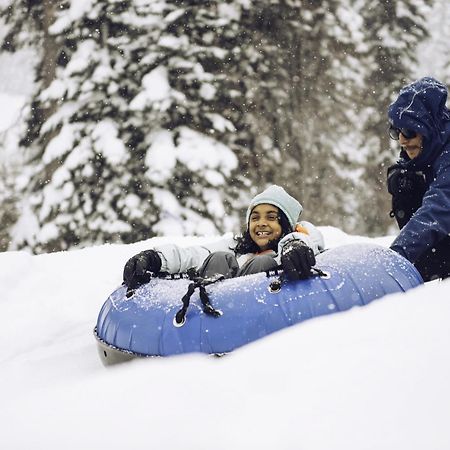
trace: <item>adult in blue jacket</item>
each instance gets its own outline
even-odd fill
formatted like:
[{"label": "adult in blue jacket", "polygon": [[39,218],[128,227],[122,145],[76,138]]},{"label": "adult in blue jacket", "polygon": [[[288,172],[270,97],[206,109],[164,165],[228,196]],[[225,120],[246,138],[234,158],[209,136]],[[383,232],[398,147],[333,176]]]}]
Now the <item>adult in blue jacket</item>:
[{"label": "adult in blue jacket", "polygon": [[392,197],[392,210],[391,215],[395,216],[401,231],[390,247],[413,263],[426,281],[438,278],[450,277],[450,110],[446,107],[447,89],[441,82],[429,77],[424,77],[403,88],[395,101],[389,108],[390,137],[399,141],[401,148],[399,161],[388,169],[388,189]]}]

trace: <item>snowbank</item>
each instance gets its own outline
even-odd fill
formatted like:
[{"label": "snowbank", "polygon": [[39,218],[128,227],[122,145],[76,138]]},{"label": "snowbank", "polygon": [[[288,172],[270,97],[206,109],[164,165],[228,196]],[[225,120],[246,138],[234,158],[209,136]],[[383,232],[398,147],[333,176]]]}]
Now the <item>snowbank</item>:
[{"label": "snowbank", "polygon": [[[0,253],[1,318],[0,337],[0,424],[0,449],[175,449],[302,449],[313,450],[450,449],[450,433],[447,424],[450,413],[450,326],[449,282],[436,282],[403,294],[391,295],[362,308],[356,308],[344,313],[322,317],[282,331],[222,358],[195,355],[139,361],[104,369],[97,355],[92,330],[99,310],[107,296],[120,282],[123,263],[137,251],[171,239],[167,238],[127,245],[111,245],[34,257],[24,252]],[[371,239],[346,235],[338,229],[322,228],[329,246]],[[183,245],[201,242],[200,238],[181,238],[175,241]],[[391,239],[386,237],[374,241],[388,245]]]}]

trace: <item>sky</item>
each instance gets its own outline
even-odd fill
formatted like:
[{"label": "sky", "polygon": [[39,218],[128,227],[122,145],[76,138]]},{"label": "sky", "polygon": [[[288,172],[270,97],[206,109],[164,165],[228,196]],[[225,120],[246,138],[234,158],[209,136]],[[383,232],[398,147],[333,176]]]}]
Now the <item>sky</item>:
[{"label": "sky", "polygon": [[[450,281],[434,282],[401,294],[389,295],[366,306],[310,320],[271,335],[221,358],[195,354],[174,357],[145,359],[105,368],[98,355],[93,330],[100,308],[109,295],[121,282],[123,264],[136,252],[169,242],[184,246],[197,244],[216,238],[166,237],[125,245],[106,245],[64,252],[33,256],[25,252],[0,252],[1,319],[0,336],[0,448],[5,449],[150,449],[246,449],[364,450],[415,449],[449,450],[450,384],[450,328],[447,321],[450,316]],[[373,239],[348,235],[335,228],[321,227],[328,248],[367,241],[388,247],[394,236]]]}]

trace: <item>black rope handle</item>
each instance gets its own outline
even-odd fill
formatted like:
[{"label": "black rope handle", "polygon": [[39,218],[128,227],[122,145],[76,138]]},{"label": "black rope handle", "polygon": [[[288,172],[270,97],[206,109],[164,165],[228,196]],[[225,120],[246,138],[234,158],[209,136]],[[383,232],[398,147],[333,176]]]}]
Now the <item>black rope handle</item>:
[{"label": "black rope handle", "polygon": [[190,299],[194,292],[196,288],[196,284],[194,283],[190,283],[188,287],[188,289],[186,293],[182,298],[181,300],[183,304],[182,308],[177,312],[175,317],[175,321],[178,326],[182,326],[185,322],[185,318],[187,310],[190,304]]},{"label": "black rope handle", "polygon": [[218,317],[222,315],[222,311],[214,309],[211,303],[205,287],[204,285],[200,285],[199,288],[199,295],[203,306],[203,310],[206,314],[211,315],[214,317]]},{"label": "black rope handle", "polygon": [[190,300],[196,288],[199,288],[199,294],[204,313],[214,317],[218,317],[222,315],[222,311],[214,308],[211,303],[208,295],[206,291],[206,286],[213,284],[226,278],[222,275],[218,274],[212,277],[206,278],[201,278],[194,270],[187,273],[193,281],[188,287],[186,294],[182,298],[183,307],[176,313],[174,320],[174,326],[181,327],[186,322],[186,314],[190,304]]},{"label": "black rope handle", "polygon": [[[277,276],[282,278],[283,280],[285,276],[285,274],[283,268],[281,264],[278,265],[278,266],[265,272],[267,277]],[[313,273],[314,271],[316,275],[323,277],[327,277],[329,274],[314,266],[310,268]]]},{"label": "black rope handle", "polygon": [[[193,282],[189,284],[186,294],[181,299],[183,304],[182,308],[176,313],[174,320],[174,325],[180,327],[185,324],[187,311],[190,305],[190,300],[196,288],[199,288],[199,296],[205,313],[214,317],[222,316],[223,312],[213,307],[208,294],[206,290],[206,286],[224,280],[225,276],[218,274],[212,277],[206,278],[201,278],[193,268],[186,273],[173,274],[161,273],[155,274],[149,272],[150,278],[156,278],[169,280],[190,278]],[[285,279],[285,273],[280,265],[266,272],[266,277],[277,276],[277,279],[271,282],[270,286],[271,292],[279,292],[281,288],[282,284]],[[312,267],[311,271],[322,277],[328,277],[328,274],[316,267]],[[134,295],[136,288],[127,288],[126,297],[129,299]]]},{"label": "black rope handle", "polygon": [[[275,280],[271,281],[269,288],[270,293],[276,293],[280,292],[283,283],[286,279],[286,276],[281,264],[276,267],[266,272],[266,277],[276,276]],[[312,276],[316,275],[325,278],[329,278],[329,274],[316,267],[311,267]]]},{"label": "black rope handle", "polygon": [[329,277],[329,274],[316,267],[312,267],[311,270],[317,274],[318,276],[323,277]]}]

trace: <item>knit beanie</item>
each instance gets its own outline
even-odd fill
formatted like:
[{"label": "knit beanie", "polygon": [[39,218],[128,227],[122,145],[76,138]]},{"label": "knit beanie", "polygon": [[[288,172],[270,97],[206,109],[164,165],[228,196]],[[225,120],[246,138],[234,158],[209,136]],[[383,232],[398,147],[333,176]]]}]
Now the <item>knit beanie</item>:
[{"label": "knit beanie", "polygon": [[302,205],[285,191],[282,187],[276,185],[272,185],[252,199],[248,207],[246,215],[246,222],[248,225],[249,221],[250,215],[254,207],[261,204],[269,204],[275,206],[281,210],[286,216],[292,229],[294,228],[303,209]]}]

